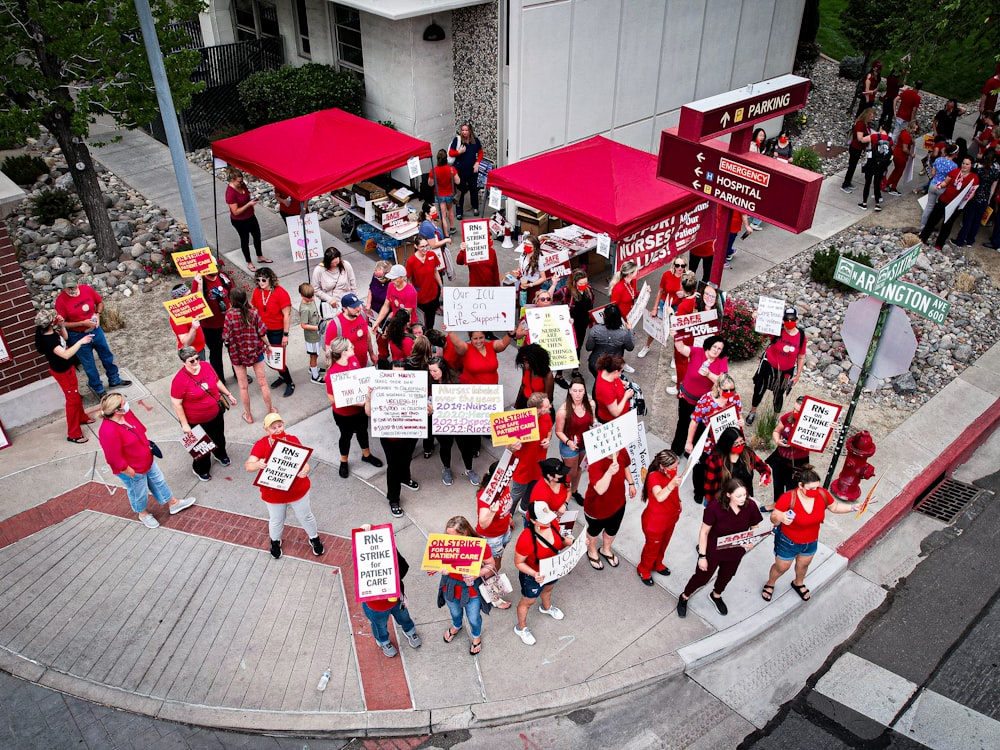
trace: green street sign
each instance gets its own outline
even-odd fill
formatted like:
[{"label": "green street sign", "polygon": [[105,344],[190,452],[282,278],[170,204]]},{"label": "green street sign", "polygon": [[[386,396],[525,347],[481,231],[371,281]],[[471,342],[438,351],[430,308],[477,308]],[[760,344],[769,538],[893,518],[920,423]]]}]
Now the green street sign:
[{"label": "green street sign", "polygon": [[898,256],[882,268],[878,270],[877,275],[876,287],[880,287],[888,281],[897,279],[912,267],[916,262],[922,248],[922,244],[918,244],[905,250]]},{"label": "green street sign", "polygon": [[948,301],[914,285],[896,280],[887,281],[880,286],[877,282],[879,274],[876,270],[840,256],[834,275],[834,280],[889,303],[893,304],[927,318],[937,323],[943,323],[950,308]]}]

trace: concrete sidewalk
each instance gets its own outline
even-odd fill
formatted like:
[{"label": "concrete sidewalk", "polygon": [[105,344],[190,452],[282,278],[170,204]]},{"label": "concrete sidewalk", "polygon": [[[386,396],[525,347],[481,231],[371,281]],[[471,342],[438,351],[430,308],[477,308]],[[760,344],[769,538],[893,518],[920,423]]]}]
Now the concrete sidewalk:
[{"label": "concrete sidewalk", "polygon": [[[65,442],[60,419],[17,432],[0,471],[0,667],[31,682],[133,712],[198,725],[246,730],[364,735],[407,734],[479,726],[567,711],[685,671],[736,708],[769,686],[776,706],[799,672],[826,655],[884,595],[882,585],[905,571],[907,560],[856,571],[835,551],[865,524],[876,523],[884,504],[858,522],[851,516],[833,516],[824,526],[821,549],[807,580],[817,600],[805,607],[783,579],[770,606],[758,594],[773,557],[768,543],[750,552],[725,595],[731,615],[721,618],[703,590],[691,598],[687,620],[675,617],[676,598],[694,567],[701,508],[687,501],[666,559],[674,573],[647,589],[633,572],[642,546],[639,503],[631,503],[615,546],[622,565],[594,572],[585,562],[556,587],[553,600],[567,615],[559,622],[532,611],[528,621],[539,642],[529,649],[513,634],[514,612],[494,610],[484,623],[484,651],[470,657],[467,633],[446,645],[447,610],[435,607],[437,581],[417,569],[427,534],[442,531],[449,516],[475,514],[475,492],[457,470],[454,486],[442,486],[440,456],[413,458],[413,472],[422,489],[403,495],[404,519],[392,519],[384,497],[385,471],[366,466],[353,446],[349,479],[336,476],[336,433],[323,388],[307,383],[304,352],[293,345],[290,363],[300,385],[292,399],[274,399],[293,433],[314,449],[313,507],[329,551],[313,558],[300,529],[286,529],[286,556],[276,562],[267,554],[266,514],[242,464],[262,429],[230,416],[227,428],[232,467],[214,467],[212,483],[201,483],[192,476],[169,401],[169,379],[129,387],[128,396],[166,455],[161,465],[176,496],[197,495],[198,505],[174,517],[158,512],[163,529],[149,531],[137,522],[98,449],[95,431],[83,447]],[[1000,347],[995,347],[879,444],[876,463],[885,473],[878,496],[892,498],[925,470],[970,424],[994,419],[1000,390]],[[418,651],[401,642],[399,658],[384,659],[354,598],[349,535],[359,524],[392,522],[398,545],[413,567],[406,581],[410,609],[425,643]],[[812,231],[796,236],[772,228],[742,243],[738,270],[726,274],[727,289],[854,223],[856,197],[840,193],[838,177],[825,180]],[[98,158],[127,183],[181,216],[167,150],[142,134],[126,133],[124,142],[97,151]],[[293,291],[306,272],[291,262],[280,224],[263,219],[265,246],[285,287]],[[783,632],[807,633],[792,672],[772,658],[768,639],[780,620]],[[363,288],[375,259],[340,241],[335,219],[324,223],[328,241],[341,247]],[[667,382],[667,363],[654,356],[635,361],[637,379],[649,390]],[[228,261],[244,265],[224,213],[220,234]],[[518,381],[511,349],[502,356],[501,377],[509,395]],[[211,205],[211,179],[193,168],[201,205]],[[474,469],[482,474],[497,452],[486,446]],[[334,677],[323,694],[314,685],[328,666]],[[659,436],[648,436],[651,454],[665,446]],[[500,250],[502,264],[514,265],[514,252]],[[768,718],[747,708],[746,717],[754,723]]]}]

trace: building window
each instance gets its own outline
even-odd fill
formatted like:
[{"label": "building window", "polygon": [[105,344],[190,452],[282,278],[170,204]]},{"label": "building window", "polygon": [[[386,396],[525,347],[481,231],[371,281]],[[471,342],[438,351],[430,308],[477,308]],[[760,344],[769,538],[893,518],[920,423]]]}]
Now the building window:
[{"label": "building window", "polygon": [[336,52],[338,65],[340,69],[353,72],[364,88],[364,65],[361,33],[360,12],[356,9],[333,3],[333,29],[336,42]]},{"label": "building window", "polygon": [[280,36],[275,4],[261,0],[235,0],[233,5],[236,22],[237,41],[248,41],[268,37],[276,38]]},{"label": "building window", "polygon": [[296,0],[295,7],[295,14],[297,37],[298,52],[301,57],[311,58],[309,34],[308,19],[305,0]]}]

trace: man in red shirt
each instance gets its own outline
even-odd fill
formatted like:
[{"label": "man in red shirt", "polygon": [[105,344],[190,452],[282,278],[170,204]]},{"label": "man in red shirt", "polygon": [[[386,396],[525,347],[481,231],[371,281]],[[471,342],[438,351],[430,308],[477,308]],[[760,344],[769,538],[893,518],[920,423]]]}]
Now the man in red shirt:
[{"label": "man in red shirt", "polygon": [[383,320],[393,315],[400,309],[405,309],[409,312],[411,322],[416,320],[416,312],[418,295],[414,286],[408,283],[406,270],[402,265],[394,264],[386,275],[390,282],[384,303],[373,326],[378,329]]},{"label": "man in red shirt", "polygon": [[439,256],[431,250],[427,239],[418,235],[415,241],[415,252],[406,262],[406,272],[417,291],[417,306],[423,313],[425,331],[434,327],[436,313],[440,303],[441,291],[443,283],[438,267],[439,263]]},{"label": "man in red shirt", "polygon": [[74,274],[68,272],[62,276],[63,291],[58,295],[55,304],[56,313],[64,319],[68,338],[68,345],[72,346],[88,335],[92,336],[90,343],[82,343],[77,351],[77,356],[87,375],[89,388],[100,398],[105,392],[94,358],[95,350],[106,372],[110,388],[131,386],[130,380],[122,380],[100,323],[100,314],[103,310],[103,299],[90,285],[80,285]]},{"label": "man in red shirt", "polygon": [[330,343],[334,338],[341,337],[348,339],[354,347],[356,357],[360,367],[366,367],[369,362],[369,356],[372,363],[377,360],[377,355],[372,346],[372,342],[362,302],[354,293],[348,293],[341,300],[341,313],[335,317],[328,323],[325,335],[324,348],[328,348]]},{"label": "man in red shirt", "polygon": [[1000,70],[997,70],[991,78],[987,80],[982,89],[979,105],[980,119],[986,114],[995,112],[998,99],[998,92],[1000,92]]},{"label": "man in red shirt", "polygon": [[922,80],[917,80],[912,88],[904,85],[903,89],[896,98],[895,105],[896,115],[895,126],[892,133],[893,142],[897,141],[901,130],[912,120],[916,117],[922,98],[920,92],[923,84]]}]

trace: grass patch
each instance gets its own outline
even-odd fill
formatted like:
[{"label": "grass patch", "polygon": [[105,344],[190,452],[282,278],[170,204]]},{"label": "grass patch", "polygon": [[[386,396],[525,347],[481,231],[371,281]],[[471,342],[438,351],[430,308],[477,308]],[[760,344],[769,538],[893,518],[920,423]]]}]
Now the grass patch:
[{"label": "grass patch", "polygon": [[847,4],[847,0],[823,0],[819,3],[820,23],[816,40],[820,44],[822,53],[838,61],[844,57],[855,53],[852,46],[842,32],[841,21],[841,15]]}]

